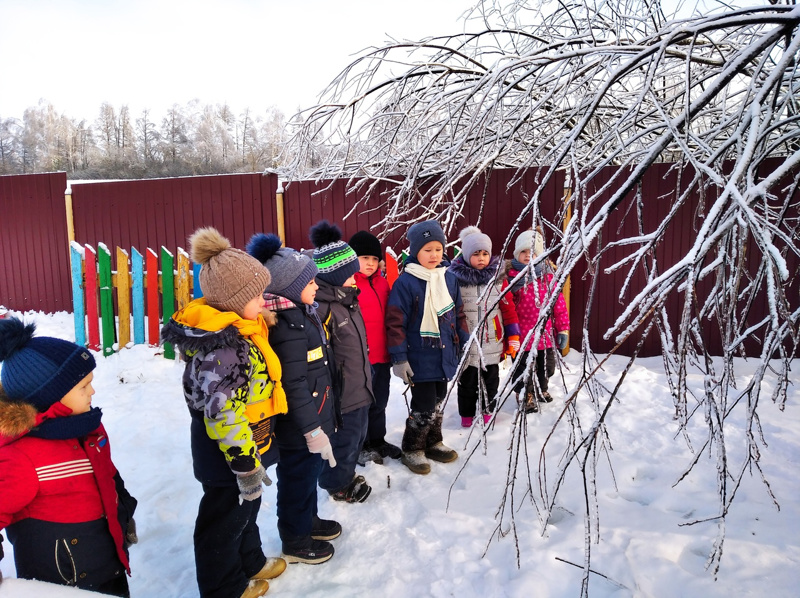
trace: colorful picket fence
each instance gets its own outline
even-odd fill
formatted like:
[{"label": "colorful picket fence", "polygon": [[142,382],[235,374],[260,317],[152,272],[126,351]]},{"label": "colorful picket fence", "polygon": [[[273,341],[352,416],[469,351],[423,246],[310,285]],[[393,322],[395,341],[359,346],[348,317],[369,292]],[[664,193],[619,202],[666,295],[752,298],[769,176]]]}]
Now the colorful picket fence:
[{"label": "colorful picket fence", "polygon": [[[176,310],[184,307],[194,298],[203,297],[199,285],[199,264],[193,264],[185,250],[178,248],[177,257],[162,245],[159,253],[148,248],[143,255],[134,246],[130,254],[118,246],[115,253],[116,270],[112,268],[112,255],[107,246],[101,243],[96,250],[91,246],[70,242],[71,279],[76,343],[108,356],[118,349],[137,344],[161,345],[160,330]],[[386,275],[391,286],[399,274],[398,259],[390,248],[385,253]],[[163,343],[164,357],[175,359],[175,348],[169,343]],[[404,261],[407,256],[403,252],[399,259]]]},{"label": "colorful picket fence", "polygon": [[[202,296],[198,283],[199,264],[192,264],[187,253],[179,247],[177,252],[177,265],[174,254],[164,247],[158,252],[148,248],[143,254],[133,247],[130,255],[122,248],[116,247],[116,270],[112,269],[111,251],[102,243],[96,250],[91,246],[72,242],[70,246],[72,291],[76,343],[107,355],[130,344],[160,345],[160,329],[177,309],[181,309],[193,299]],[[175,356],[174,347],[164,342],[164,356],[172,360]]]}]

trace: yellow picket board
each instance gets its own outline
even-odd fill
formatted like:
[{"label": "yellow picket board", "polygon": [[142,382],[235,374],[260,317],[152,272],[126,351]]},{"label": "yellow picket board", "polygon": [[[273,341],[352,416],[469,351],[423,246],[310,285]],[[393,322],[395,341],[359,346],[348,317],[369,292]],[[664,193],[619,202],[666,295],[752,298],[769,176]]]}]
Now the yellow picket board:
[{"label": "yellow picket board", "polygon": [[130,323],[131,309],[131,289],[128,253],[123,249],[117,246],[116,251],[117,274],[116,279],[118,306],[118,343],[120,348],[126,347],[130,341],[131,329]]},{"label": "yellow picket board", "polygon": [[192,283],[191,274],[192,268],[190,259],[187,253],[183,249],[178,248],[176,291],[177,306],[179,310],[184,308],[192,299],[191,293],[192,287]]}]

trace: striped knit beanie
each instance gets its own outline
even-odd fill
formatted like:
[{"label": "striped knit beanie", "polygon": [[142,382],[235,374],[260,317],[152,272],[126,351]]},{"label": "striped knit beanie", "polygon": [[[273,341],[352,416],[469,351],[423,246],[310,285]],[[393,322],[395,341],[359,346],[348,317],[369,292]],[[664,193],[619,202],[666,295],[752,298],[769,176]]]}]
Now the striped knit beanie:
[{"label": "striped knit beanie", "polygon": [[352,276],[360,270],[360,263],[355,251],[346,243],[341,240],[342,234],[340,228],[323,219],[310,229],[310,238],[315,247],[313,254],[313,258],[319,270],[317,278],[322,280],[333,286],[341,286]]},{"label": "striped knit beanie", "polygon": [[5,393],[10,400],[32,404],[39,412],[43,412],[67,395],[72,389],[95,369],[95,360],[90,351],[72,342],[52,337],[34,337],[35,325],[31,323],[26,325],[18,318],[0,319],[0,359],[2,366],[0,373],[0,380]]}]

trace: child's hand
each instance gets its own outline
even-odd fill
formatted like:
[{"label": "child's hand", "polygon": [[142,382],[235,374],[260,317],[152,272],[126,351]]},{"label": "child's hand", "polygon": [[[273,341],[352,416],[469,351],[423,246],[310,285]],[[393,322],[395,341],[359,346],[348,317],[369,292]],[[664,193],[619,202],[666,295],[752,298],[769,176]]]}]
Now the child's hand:
[{"label": "child's hand", "polygon": [[336,467],[336,462],[329,439],[320,426],[310,432],[304,434],[309,452],[320,454],[322,458],[328,461],[331,468]]},{"label": "child's hand", "polygon": [[[264,468],[259,463],[258,467],[250,472],[242,474],[236,474],[237,484],[240,490],[240,499],[251,501],[258,499],[262,493],[262,482],[269,479]],[[271,481],[265,482],[267,485],[271,484]]]},{"label": "child's hand", "polygon": [[520,344],[519,335],[510,335],[507,340],[507,352],[512,358],[515,358],[520,348]]},{"label": "child's hand", "polygon": [[414,373],[407,361],[402,361],[393,364],[392,369],[393,373],[407,384],[411,385],[413,384],[412,380]]},{"label": "child's hand", "polygon": [[568,343],[568,332],[559,332],[557,336],[557,341],[556,339],[558,349],[562,351],[565,349]]}]

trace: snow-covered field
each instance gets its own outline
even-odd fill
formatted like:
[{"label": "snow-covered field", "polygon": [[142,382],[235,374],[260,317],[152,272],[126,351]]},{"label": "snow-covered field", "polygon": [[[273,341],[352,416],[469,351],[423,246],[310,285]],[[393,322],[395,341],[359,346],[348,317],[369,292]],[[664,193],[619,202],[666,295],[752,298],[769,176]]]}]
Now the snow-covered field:
[{"label": "snow-covered field", "polygon": [[[638,360],[608,418],[614,481],[606,463],[598,473],[601,535],[599,544],[593,545],[589,593],[594,597],[797,597],[800,579],[800,390],[793,386],[784,412],[768,400],[772,388],[765,388],[759,412],[768,447],[762,447],[762,464],[781,509],[777,510],[759,479],[749,476],[738,492],[728,519],[724,552],[717,582],[704,567],[717,531],[716,523],[682,524],[715,516],[717,509],[714,463],[703,457],[692,475],[672,488],[692,456],[674,427],[672,403],[659,358]],[[489,542],[498,523],[495,518],[505,485],[513,405],[505,405],[487,436],[486,450],[479,448],[466,466],[464,457],[479,441],[478,431],[461,430],[454,398],[446,407],[444,441],[463,452],[457,463],[434,465],[430,476],[416,476],[395,460],[385,465],[370,464],[362,470],[374,491],[365,504],[337,504],[320,491],[321,516],[339,520],[344,528],[332,560],[320,566],[294,565],[272,583],[268,596],[337,598],[354,596],[515,597],[578,597],[582,570],[563,561],[582,564],[584,556],[584,494],[580,475],[569,474],[544,534],[538,513],[530,501],[518,501],[519,569],[512,534]],[[137,345],[104,359],[98,353],[94,405],[102,406],[116,464],[139,504],[136,516],[140,541],[131,551],[132,571],[131,588],[134,598],[197,596],[192,549],[192,531],[201,489],[193,477],[189,449],[189,420],[180,389],[181,364],[163,359],[156,349]],[[5,580],[0,586],[0,598],[72,597],[95,594],[14,579],[13,557],[6,541],[7,556],[0,566]],[[527,419],[529,452],[535,464],[542,441],[561,410],[565,393],[552,379],[551,388],[555,401]],[[275,485],[267,489],[259,522],[266,554],[280,553],[274,510]],[[74,340],[71,314],[29,314],[24,319],[36,322],[40,333]],[[399,445],[406,412],[400,381],[393,379],[388,438]],[[614,381],[627,360],[612,356],[599,376]],[[580,355],[573,350],[567,358],[567,384],[574,383]],[[738,430],[728,428],[729,459],[737,459]],[[747,380],[756,366],[743,360],[736,363],[739,379]],[[701,436],[702,416],[692,431]],[[551,477],[557,465],[554,461],[547,468]]]}]

